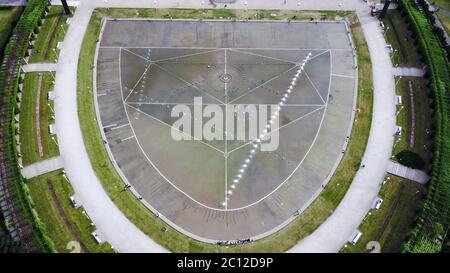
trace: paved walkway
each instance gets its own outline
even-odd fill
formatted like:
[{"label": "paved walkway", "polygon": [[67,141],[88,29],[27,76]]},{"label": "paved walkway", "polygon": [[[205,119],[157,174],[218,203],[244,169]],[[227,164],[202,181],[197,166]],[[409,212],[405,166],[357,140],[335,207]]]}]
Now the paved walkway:
[{"label": "paved walkway", "polygon": [[400,76],[419,77],[423,77],[425,74],[425,70],[420,68],[408,67],[394,67],[393,70],[394,75],[396,76]]},{"label": "paved walkway", "polygon": [[165,252],[166,250],[157,244],[131,223],[116,206],[103,189],[93,170],[87,153],[84,144],[77,113],[77,65],[83,37],[92,13],[92,7],[83,3],[90,3],[83,1],[77,9],[72,20],[77,24],[71,24],[65,38],[58,62],[55,86],[56,97],[55,102],[56,125],[60,151],[68,177],[80,202],[96,226],[100,238],[107,241],[120,252]]},{"label": "paved walkway", "polygon": [[41,72],[56,71],[57,65],[56,63],[30,63],[32,64],[23,65],[22,68],[23,72],[27,73],[30,72]]},{"label": "paved walkway", "polygon": [[430,6],[430,10],[434,11],[438,10],[438,11],[443,13],[449,16],[450,16],[450,11],[445,9],[444,8],[431,5]]},{"label": "paved walkway", "polygon": [[[363,158],[366,167],[358,172],[351,186],[333,215],[312,234],[291,249],[291,252],[337,252],[351,236],[369,210],[383,180],[393,144],[395,124],[395,91],[391,60],[385,48],[385,42],[377,20],[369,16],[369,7],[361,0],[344,0],[340,1],[330,0],[303,0],[299,6],[297,1],[287,1],[286,6],[283,0],[264,1],[258,0],[238,1],[238,3],[228,6],[234,8],[284,9],[332,10],[357,10],[368,43],[373,64],[374,88],[374,104],[372,125],[367,148]],[[77,195],[96,225],[101,237],[106,239],[121,252],[161,252],[166,251],[154,242],[133,225],[118,209],[105,192],[91,167],[84,145],[77,114],[76,95],[77,64],[82,40],[93,8],[97,6],[120,7],[169,7],[206,8],[208,1],[193,0],[177,1],[170,0],[160,1],[136,0],[132,1],[118,0],[103,1],[97,0],[81,1],[73,19],[78,24],[71,24],[59,58],[55,89],[58,97],[55,102],[56,119],[60,149],[66,167],[66,171]]]},{"label": "paved walkway", "polygon": [[54,171],[59,169],[64,168],[64,163],[62,157],[58,156],[52,158],[34,163],[25,167],[21,170],[23,176],[27,179],[33,178],[33,177],[37,176]]},{"label": "paved walkway", "polygon": [[[70,6],[75,6],[75,7],[79,5],[80,4],[80,0],[67,0],[67,4]],[[51,0],[52,5],[62,5],[61,2],[61,0]]]},{"label": "paved walkway", "polygon": [[426,184],[429,180],[430,178],[426,172],[406,167],[397,162],[391,161],[389,161],[387,168],[387,172],[391,174],[411,180],[417,182],[421,184]]}]

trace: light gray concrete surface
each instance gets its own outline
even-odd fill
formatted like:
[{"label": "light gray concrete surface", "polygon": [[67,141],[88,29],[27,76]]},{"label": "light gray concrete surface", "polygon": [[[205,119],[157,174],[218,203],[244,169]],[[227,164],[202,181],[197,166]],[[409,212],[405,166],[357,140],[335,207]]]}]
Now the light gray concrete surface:
[{"label": "light gray concrete surface", "polygon": [[64,166],[62,158],[58,156],[46,160],[40,161],[30,165],[24,167],[21,171],[23,176],[27,179],[28,179],[50,172],[63,168]]},{"label": "light gray concrete surface", "polygon": [[[263,21],[241,22],[220,21],[116,20],[108,20],[101,35],[95,75],[98,116],[111,152],[111,160],[117,164],[116,169],[124,174],[124,179],[158,212],[170,220],[166,222],[181,232],[200,240],[209,242],[249,238],[256,239],[269,235],[294,219],[295,212],[308,206],[325,185],[339,162],[350,131],[355,106],[357,74],[351,42],[344,22],[323,22],[319,23],[301,22]],[[170,104],[191,103],[194,97],[202,96],[205,101],[235,104],[277,104],[279,99],[269,91],[286,89],[295,71],[278,74],[294,67],[309,51],[313,54],[305,69],[308,76],[300,77],[289,100],[281,110],[280,144],[276,151],[277,156],[269,152],[259,153],[246,174],[245,179],[227,200],[227,186],[233,181],[224,174],[226,168],[228,177],[236,176],[238,166],[229,163],[245,155],[250,146],[238,148],[242,142],[228,140],[211,142],[175,141],[170,137],[171,118]],[[159,47],[164,40],[164,49],[152,48],[151,57],[154,61],[167,54],[187,54],[186,48],[180,51],[177,47],[221,47],[215,51],[177,59],[172,55],[170,61],[155,61],[147,74],[159,81],[142,84],[138,83],[140,75],[144,75],[144,60],[134,54],[144,54],[149,50],[133,46]],[[233,75],[227,87],[232,91],[224,98],[225,86],[216,75],[226,71]],[[263,57],[259,54],[268,54],[289,60],[293,63]],[[215,70],[191,62],[210,61]],[[115,45],[127,46],[121,52]],[[141,73],[132,73],[137,67],[141,67]],[[270,50],[254,49],[255,44],[258,48],[273,48]],[[184,87],[182,93],[172,91]],[[297,36],[288,35],[288,33],[303,33]],[[207,172],[197,172],[197,167],[204,171],[206,166]],[[296,119],[308,112],[308,117]],[[277,63],[276,67],[268,64]]]},{"label": "light gray concrete surface", "polygon": [[[366,167],[358,172],[351,186],[343,200],[334,213],[316,231],[289,251],[294,252],[337,252],[353,234],[370,208],[385,174],[387,162],[391,154],[395,124],[395,97],[394,80],[391,61],[385,49],[385,42],[377,21],[368,15],[369,10],[366,4],[358,0],[344,0],[340,1],[328,0],[319,1],[313,0],[303,0],[300,5],[295,1],[288,1],[286,6],[283,0],[273,1],[248,0],[250,1],[240,1],[228,7],[235,8],[337,10],[357,10],[368,43],[373,65],[374,87],[374,108],[372,124],[369,140],[363,159]],[[61,54],[57,70],[58,74],[55,88],[58,98],[56,102],[56,119],[61,153],[63,157],[67,172],[75,191],[96,225],[100,235],[122,252],[138,252],[165,251],[134,226],[117,208],[104,191],[91,166],[83,142],[77,114],[76,97],[76,81],[77,63],[82,40],[93,8],[97,6],[122,7],[174,7],[201,8],[206,6],[199,0],[173,1],[156,2],[139,0],[131,1],[82,1],[77,10],[74,19],[77,23],[70,26]]]},{"label": "light gray concrete surface", "polygon": [[423,77],[425,74],[425,70],[420,68],[408,67],[394,67],[393,70],[394,75],[396,76],[400,76],[419,77]]},{"label": "light gray concrete surface", "polygon": [[398,176],[417,182],[421,184],[425,184],[429,181],[430,177],[428,176],[426,172],[406,167],[397,162],[391,161],[390,160],[387,166],[387,172],[394,175]]},{"label": "light gray concrete surface", "polygon": [[31,72],[41,72],[56,71],[57,65],[56,63],[30,63],[32,64],[27,64],[22,66],[23,73],[24,72],[26,73]]}]

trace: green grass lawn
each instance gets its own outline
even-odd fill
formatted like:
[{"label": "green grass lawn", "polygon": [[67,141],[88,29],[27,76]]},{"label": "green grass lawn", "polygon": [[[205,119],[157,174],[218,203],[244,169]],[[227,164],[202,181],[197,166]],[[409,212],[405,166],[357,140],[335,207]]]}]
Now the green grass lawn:
[{"label": "green grass lawn", "polygon": [[57,43],[63,41],[66,32],[69,26],[65,22],[69,16],[64,14],[62,6],[51,6],[45,20],[40,29],[40,31],[37,36],[33,50],[28,63],[41,62],[54,62],[58,55]]},{"label": "green grass lawn", "polygon": [[396,65],[410,67],[417,67],[421,68],[422,66],[418,49],[413,43],[413,39],[411,37],[411,32],[407,28],[406,24],[404,24],[404,19],[397,10],[389,10],[385,19],[384,18],[385,28],[390,27],[385,33],[385,37],[388,43],[390,43],[397,52],[392,54],[391,56],[393,64]]},{"label": "green grass lawn", "polygon": [[[426,79],[415,77],[398,77],[396,80],[396,94],[402,96],[403,108],[397,106],[398,115],[396,124],[402,127],[402,136],[395,144],[393,150],[393,156],[404,150],[410,150],[418,154],[428,163],[431,159],[431,154],[429,150],[431,146],[431,140],[430,136],[426,134],[426,129],[431,129],[431,112],[429,108],[428,88],[426,86]],[[411,32],[408,31],[405,22],[397,10],[390,10],[387,17],[384,21],[386,26],[389,26],[386,36],[387,42],[393,45],[397,52],[393,54],[393,63],[400,66],[421,67],[422,65],[420,61],[421,56],[411,37]],[[412,110],[410,101],[409,86],[409,80],[413,85],[414,95],[415,129],[414,146],[410,147],[411,132],[412,124]]]},{"label": "green grass lawn", "polygon": [[83,207],[75,209],[68,198],[74,194],[69,182],[62,176],[62,170],[58,170],[53,172],[30,179],[27,183],[35,208],[40,218],[45,225],[46,234],[52,239],[58,252],[69,252],[73,249],[68,247],[69,241],[76,241],[80,243],[81,248],[81,252],[115,252],[107,242],[99,246],[91,236],[90,233],[94,231],[95,227],[91,226],[91,222],[83,212]]},{"label": "green grass lawn", "polygon": [[0,6],[0,56],[2,55],[3,49],[8,40],[10,34],[15,21],[17,20],[21,13],[23,9],[23,7]]},{"label": "green grass lawn", "polygon": [[[101,9],[94,12],[84,38],[78,66],[78,112],[85,143],[92,165],[97,176],[112,199],[120,209],[134,224],[155,241],[173,252],[280,252],[285,251],[314,230],[330,216],[345,194],[360,164],[360,160],[365,149],[371,122],[373,92],[372,91],[371,64],[368,49],[360,25],[356,23],[352,25],[352,31],[358,52],[359,82],[359,90],[357,103],[360,110],[357,115],[348,149],[329,185],[324,191],[301,216],[285,228],[275,234],[253,243],[228,248],[202,243],[191,239],[171,229],[165,233],[161,232],[161,228],[166,224],[152,214],[128,191],[122,192],[123,183],[110,161],[104,146],[97,123],[92,92],[92,82],[93,72],[91,68],[93,64],[96,42],[98,38],[102,16],[119,17],[137,17],[190,18],[200,16],[206,17],[211,11],[194,10],[114,9]],[[331,16],[341,16],[343,13],[327,12],[305,12],[284,11],[285,16],[300,18],[320,17],[331,19]],[[233,11],[233,18],[245,18],[250,14],[259,14],[266,13],[255,11]],[[278,18],[283,18],[277,10]]]},{"label": "green grass lawn", "polygon": [[[426,133],[426,130],[432,128],[432,124],[431,111],[429,107],[429,99],[428,95],[429,91],[426,85],[426,80],[422,78],[412,77],[396,78],[397,83],[396,88],[397,95],[403,96],[402,97],[403,110],[399,105],[396,110],[400,112],[397,118],[397,124],[402,127],[402,137],[395,144],[393,150],[393,156],[404,150],[410,150],[418,154],[430,165],[431,161],[432,155],[430,150],[432,146],[432,139],[430,135]],[[412,149],[410,145],[412,122],[412,118],[409,88],[409,81],[412,82],[414,93],[415,129],[414,145]]]},{"label": "green grass lawn", "polygon": [[[54,123],[52,110],[53,108],[53,102],[48,101],[47,96],[48,92],[53,89],[53,78],[51,74],[47,72],[45,73],[26,73],[23,87],[20,117],[20,133],[21,151],[23,158],[23,164],[28,165],[36,162],[45,159],[58,155],[59,153],[58,147],[55,142],[57,136],[54,136],[55,140],[53,140],[49,132],[48,125]],[[36,120],[36,99],[39,80],[40,74],[42,78],[40,100],[40,121],[41,141],[43,149],[43,157],[40,156],[38,148]]]},{"label": "green grass lawn", "polygon": [[382,253],[396,253],[400,252],[403,243],[407,237],[415,221],[417,213],[420,208],[422,202],[422,198],[425,193],[425,187],[421,184],[398,177],[392,176],[388,176],[386,184],[382,187],[379,195],[384,201],[379,210],[371,210],[359,227],[359,229],[363,234],[355,246],[348,244],[341,252],[367,252],[366,246],[369,241],[376,241],[380,243]]}]

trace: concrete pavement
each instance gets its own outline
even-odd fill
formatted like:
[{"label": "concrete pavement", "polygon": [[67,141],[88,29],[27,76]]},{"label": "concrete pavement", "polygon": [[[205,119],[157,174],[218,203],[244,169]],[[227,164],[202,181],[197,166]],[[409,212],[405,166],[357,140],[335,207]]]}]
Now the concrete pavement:
[{"label": "concrete pavement", "polygon": [[60,152],[62,157],[67,175],[80,202],[96,226],[99,236],[108,242],[120,252],[166,252],[166,250],[157,244],[131,223],[116,206],[106,193],[91,166],[84,144],[78,117],[77,108],[77,71],[78,59],[84,35],[92,13],[92,7],[81,3],[75,13],[73,19],[76,24],[71,24],[65,38],[58,62],[55,89],[56,96],[55,103],[55,112]]},{"label": "concrete pavement", "polygon": [[377,195],[385,175],[387,163],[390,157],[394,141],[395,115],[395,84],[391,60],[385,46],[385,41],[377,20],[370,16],[363,5],[357,5],[357,12],[369,49],[371,58],[374,88],[374,99],[372,123],[368,143],[361,163],[366,165],[358,171],[349,189],[341,202],[334,212],[316,231],[293,247],[289,252],[337,252],[348,242],[371,207],[374,199]]}]

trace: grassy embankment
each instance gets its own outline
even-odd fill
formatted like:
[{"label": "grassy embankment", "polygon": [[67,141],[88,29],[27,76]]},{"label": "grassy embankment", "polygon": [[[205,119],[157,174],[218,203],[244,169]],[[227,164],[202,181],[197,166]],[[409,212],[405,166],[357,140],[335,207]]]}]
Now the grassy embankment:
[{"label": "grassy embankment", "polygon": [[[50,135],[48,125],[54,123],[53,114],[53,102],[47,99],[47,95],[49,91],[53,90],[53,77],[50,72],[40,73],[35,72],[31,73],[27,73],[23,85],[20,119],[20,131],[21,151],[23,158],[23,165],[25,166],[60,154],[56,142],[56,136]],[[41,142],[43,150],[43,155],[41,158],[39,151],[38,142],[36,117],[39,113]],[[40,110],[38,114],[36,110],[37,96],[40,80]]]},{"label": "grassy embankment", "polygon": [[2,6],[0,6],[0,56],[2,56],[3,49],[8,40],[13,27],[15,23],[19,17],[23,9],[22,7]]}]

